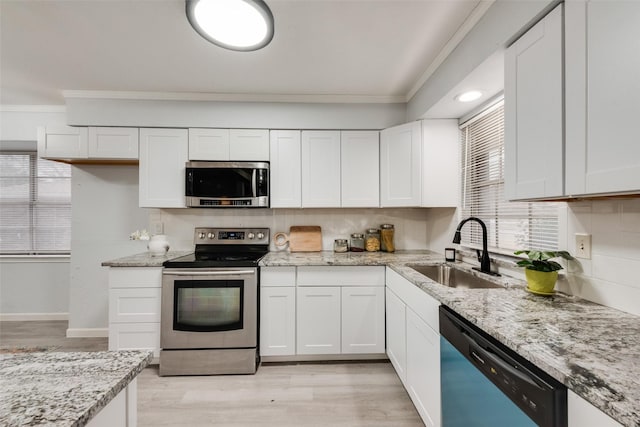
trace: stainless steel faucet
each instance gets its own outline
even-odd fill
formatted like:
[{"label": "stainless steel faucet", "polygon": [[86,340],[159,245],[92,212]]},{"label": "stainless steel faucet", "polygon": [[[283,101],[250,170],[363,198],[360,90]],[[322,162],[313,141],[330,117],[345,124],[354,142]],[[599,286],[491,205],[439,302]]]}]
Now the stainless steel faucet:
[{"label": "stainless steel faucet", "polygon": [[458,225],[453,239],[453,243],[458,244],[461,242],[461,228],[469,221],[473,221],[477,222],[481,226],[482,232],[482,255],[477,249],[477,257],[480,264],[480,268],[473,268],[484,273],[492,275],[499,276],[499,273],[491,272],[490,267],[490,262],[488,250],[487,235],[487,229],[485,223],[480,219],[476,217],[470,217],[461,221]]}]

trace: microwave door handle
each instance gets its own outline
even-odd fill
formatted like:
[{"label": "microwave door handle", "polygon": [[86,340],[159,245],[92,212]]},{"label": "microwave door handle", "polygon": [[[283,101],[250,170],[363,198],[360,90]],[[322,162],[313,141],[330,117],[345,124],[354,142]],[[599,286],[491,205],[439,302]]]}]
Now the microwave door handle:
[{"label": "microwave door handle", "polygon": [[255,167],[252,172],[252,188],[253,198],[256,198],[257,196],[257,170]]}]

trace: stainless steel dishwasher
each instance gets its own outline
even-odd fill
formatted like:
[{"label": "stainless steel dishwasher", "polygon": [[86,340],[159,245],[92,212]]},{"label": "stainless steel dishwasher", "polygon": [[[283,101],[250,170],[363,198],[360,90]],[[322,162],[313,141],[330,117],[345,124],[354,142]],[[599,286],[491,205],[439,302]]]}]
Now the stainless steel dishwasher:
[{"label": "stainless steel dishwasher", "polygon": [[567,427],[567,391],[566,387],[473,325],[465,319],[447,307],[441,305],[439,315],[441,339],[441,367],[442,427],[526,427],[530,426],[553,427]]}]

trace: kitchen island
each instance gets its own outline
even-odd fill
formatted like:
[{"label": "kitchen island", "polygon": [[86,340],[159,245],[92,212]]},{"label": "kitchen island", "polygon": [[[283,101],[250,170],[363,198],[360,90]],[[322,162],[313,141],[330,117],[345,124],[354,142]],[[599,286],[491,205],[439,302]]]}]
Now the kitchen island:
[{"label": "kitchen island", "polygon": [[97,352],[42,352],[35,352],[0,354],[0,426],[31,426],[44,425],[60,427],[65,426],[135,426],[137,412],[136,377],[152,360],[152,352],[142,351]]}]

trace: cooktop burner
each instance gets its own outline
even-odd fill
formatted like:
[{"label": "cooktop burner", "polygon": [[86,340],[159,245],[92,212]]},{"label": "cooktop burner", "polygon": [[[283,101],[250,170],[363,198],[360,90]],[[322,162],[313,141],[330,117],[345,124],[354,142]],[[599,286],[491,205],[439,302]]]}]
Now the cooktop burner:
[{"label": "cooktop burner", "polygon": [[268,228],[196,228],[194,234],[195,252],[191,254],[170,260],[163,263],[164,268],[203,268],[226,267],[246,267],[257,266],[258,262],[269,250],[269,237],[270,233]]}]

